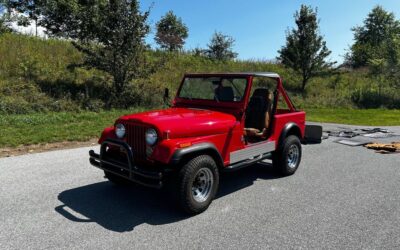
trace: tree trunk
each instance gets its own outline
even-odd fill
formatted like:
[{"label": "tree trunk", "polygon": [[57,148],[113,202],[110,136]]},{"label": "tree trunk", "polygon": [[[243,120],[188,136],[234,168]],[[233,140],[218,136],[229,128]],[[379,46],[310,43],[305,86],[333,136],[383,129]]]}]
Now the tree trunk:
[{"label": "tree trunk", "polygon": [[307,83],[309,79],[309,78],[303,71],[302,77],[302,81],[301,90],[302,97],[304,100],[305,96],[305,88]]},{"label": "tree trunk", "polygon": [[35,20],[35,35],[37,38],[38,34],[38,22],[36,18]]},{"label": "tree trunk", "polygon": [[308,81],[308,78],[305,76],[303,76],[301,89],[303,93],[304,93],[306,85]]},{"label": "tree trunk", "polygon": [[125,78],[120,75],[122,74],[118,73],[114,76],[113,87],[113,92],[114,92],[112,96],[113,96],[111,105],[116,106],[114,105],[120,106],[121,103],[119,102],[123,101],[123,96],[120,96],[123,94],[125,86]]},{"label": "tree trunk", "polygon": [[89,99],[89,88],[88,84],[85,84],[85,98],[88,99]]}]

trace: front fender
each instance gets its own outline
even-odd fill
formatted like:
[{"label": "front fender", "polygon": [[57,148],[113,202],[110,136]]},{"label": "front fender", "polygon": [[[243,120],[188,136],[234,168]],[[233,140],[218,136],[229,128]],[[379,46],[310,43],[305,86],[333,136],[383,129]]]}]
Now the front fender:
[{"label": "front fender", "polygon": [[213,158],[216,158],[218,166],[219,164],[220,166],[223,162],[222,158],[214,144],[203,142],[205,143],[200,143],[193,145],[189,147],[177,149],[172,156],[170,160],[170,164],[174,165],[178,164],[187,156],[193,154],[199,154],[204,152],[204,153],[208,152],[208,153],[212,154]]},{"label": "front fender", "polygon": [[167,140],[163,141],[158,145],[155,148],[151,158],[157,161],[165,164],[174,165],[179,164],[183,158],[191,154],[203,153],[207,153],[211,154],[216,161],[218,165],[224,164],[220,153],[217,148],[213,143],[209,142],[197,142],[193,141],[193,138],[184,138],[186,139],[172,140]]},{"label": "front fender", "polygon": [[116,139],[115,130],[114,126],[110,126],[112,127],[108,127],[104,129],[98,141],[99,144],[101,144],[108,138],[112,139]]}]

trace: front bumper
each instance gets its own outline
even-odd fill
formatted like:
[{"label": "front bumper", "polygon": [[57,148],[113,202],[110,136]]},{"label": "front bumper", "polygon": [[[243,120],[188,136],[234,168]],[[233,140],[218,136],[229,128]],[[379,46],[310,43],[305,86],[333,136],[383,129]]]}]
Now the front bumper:
[{"label": "front bumper", "polygon": [[[95,153],[92,149],[89,152],[89,160],[92,165],[103,170],[127,179],[131,181],[139,184],[145,186],[155,188],[161,188],[163,185],[163,172],[159,170],[149,170],[139,166],[135,165],[133,155],[134,153],[131,147],[125,142],[113,139],[106,139],[101,145],[100,150],[100,154]],[[124,152],[125,157],[120,158],[121,157],[115,157],[107,151],[110,145],[118,148]]]}]

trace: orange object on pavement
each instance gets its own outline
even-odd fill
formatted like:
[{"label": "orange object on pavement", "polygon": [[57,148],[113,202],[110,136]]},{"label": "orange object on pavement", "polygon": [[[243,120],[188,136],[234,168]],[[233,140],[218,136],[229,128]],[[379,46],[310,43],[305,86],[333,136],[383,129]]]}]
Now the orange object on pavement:
[{"label": "orange object on pavement", "polygon": [[393,142],[391,143],[374,143],[366,144],[365,147],[376,150],[381,153],[393,152],[397,152],[396,151],[400,152],[400,142]]}]

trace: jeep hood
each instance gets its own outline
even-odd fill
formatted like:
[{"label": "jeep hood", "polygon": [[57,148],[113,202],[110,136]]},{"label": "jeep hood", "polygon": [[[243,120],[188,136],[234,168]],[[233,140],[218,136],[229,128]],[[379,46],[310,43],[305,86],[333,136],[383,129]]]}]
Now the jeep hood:
[{"label": "jeep hood", "polygon": [[117,121],[124,122],[143,123],[155,127],[162,133],[169,131],[169,138],[171,139],[175,138],[190,137],[202,136],[227,133],[234,125],[237,119],[232,115],[215,111],[199,109],[181,108],[168,108],[170,109],[150,111],[128,115],[122,117]]}]

